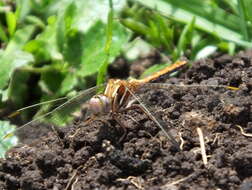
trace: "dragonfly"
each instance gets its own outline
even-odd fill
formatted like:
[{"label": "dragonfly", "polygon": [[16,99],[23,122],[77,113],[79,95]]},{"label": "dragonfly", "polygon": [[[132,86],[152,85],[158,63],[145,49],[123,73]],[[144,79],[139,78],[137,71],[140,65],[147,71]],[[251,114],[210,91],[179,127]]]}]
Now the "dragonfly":
[{"label": "dragonfly", "polygon": [[[50,116],[50,122],[57,123],[57,120],[62,120],[66,119],[69,112],[76,112],[84,103],[88,101],[88,110],[92,115],[97,116],[104,114],[113,113],[118,113],[123,110],[131,106],[131,97],[139,103],[141,109],[163,132],[170,142],[179,150],[179,144],[175,138],[170,132],[170,129],[161,124],[161,122],[153,115],[144,102],[137,94],[136,92],[142,87],[161,88],[166,89],[176,85],[175,84],[157,83],[151,83],[164,75],[168,75],[177,71],[187,66],[188,65],[186,61],[178,61],[173,64],[168,66],[161,70],[145,78],[141,79],[131,79],[127,80],[115,79],[111,79],[105,84],[100,86],[96,86],[82,91],[77,95],[69,99],[65,102],[59,106],[48,112],[37,117],[23,125],[19,127],[14,131],[7,134],[2,138],[4,139],[13,136],[15,132],[33,124],[38,123],[47,123]],[[237,88],[223,85],[206,85],[209,86],[218,87],[222,87],[230,89],[235,89]],[[26,109],[39,105],[40,104],[29,106],[16,111],[12,116]],[[96,94],[98,89],[104,86],[106,88],[102,93]],[[201,85],[187,85],[191,87],[199,86]],[[61,98],[54,101],[61,100],[65,98]],[[55,102],[53,101],[55,100],[47,102],[50,103]],[[66,124],[68,121],[65,121]]]}]

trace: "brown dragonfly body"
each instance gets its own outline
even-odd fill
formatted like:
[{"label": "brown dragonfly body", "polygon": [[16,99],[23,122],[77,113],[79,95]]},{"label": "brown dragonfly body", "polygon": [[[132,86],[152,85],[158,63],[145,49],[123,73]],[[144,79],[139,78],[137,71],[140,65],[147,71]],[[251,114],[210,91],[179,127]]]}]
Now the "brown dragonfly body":
[{"label": "brown dragonfly body", "polygon": [[[156,119],[145,106],[141,101],[134,93],[142,86],[157,79],[162,76],[176,71],[180,69],[187,64],[185,61],[179,61],[143,79],[132,79],[126,80],[114,79],[110,79],[107,84],[105,90],[102,94],[95,95],[90,99],[88,104],[89,106],[89,110],[92,114],[96,115],[108,113],[113,113],[114,115],[119,112],[123,109],[126,108],[128,103],[131,96],[136,99],[137,99],[141,106],[141,108],[149,117],[151,119],[161,128],[172,143],[178,147],[178,144],[171,134],[166,130],[164,128]],[[53,110],[19,127],[17,130],[21,129],[36,122],[41,121],[45,118],[52,115],[54,113],[59,113],[69,109],[73,106],[83,104],[85,100],[91,92],[95,92],[96,88],[92,88],[84,91],[77,96],[72,98],[64,103]],[[41,104],[37,104],[35,105],[29,106],[16,111],[13,115],[17,114],[26,109],[34,107]],[[5,135],[4,139],[14,135],[14,131]],[[58,100],[49,101],[49,102],[54,102]],[[115,118],[118,122],[120,121]]]},{"label": "brown dragonfly body", "polygon": [[[167,137],[175,146],[179,148],[178,144],[174,137],[170,134],[169,129],[165,128],[165,126],[160,124],[160,123],[146,107],[142,100],[137,96],[135,92],[141,87],[145,85],[149,85],[147,87],[163,88],[165,89],[169,88],[173,86],[181,86],[181,85],[175,85],[163,83],[150,83],[162,76],[170,74],[182,68],[187,65],[186,61],[179,61],[143,79],[128,79],[130,80],[111,79],[109,80],[103,93],[93,96],[89,101],[89,111],[95,115],[107,113],[113,113],[113,115],[121,111],[129,106],[130,97],[132,97],[140,103],[140,107],[157,126],[164,132]],[[62,119],[66,117],[67,111],[74,107],[78,107],[82,104],[89,98],[91,94],[95,93],[98,87],[94,87],[83,91],[77,95],[78,96],[73,97],[51,111],[43,115],[41,115],[29,122],[21,126],[13,132],[9,133],[2,138],[5,139],[9,137],[14,135],[14,132],[34,123],[43,121],[42,123],[47,120],[44,118],[50,117],[54,114],[62,115]],[[50,101],[43,103],[34,105],[19,109],[19,110],[10,115],[14,115],[24,110],[44,104],[58,102],[56,101],[67,99],[65,98],[58,98],[60,99]],[[220,87],[229,89],[233,90],[237,90],[239,88],[229,86],[221,85],[204,85],[210,87]],[[183,85],[182,86],[193,87],[202,87],[202,85]]]},{"label": "brown dragonfly body", "polygon": [[[138,100],[141,105],[141,109],[147,114],[149,118],[155,122],[163,131],[171,142],[179,149],[178,143],[168,130],[165,130],[164,127],[157,120],[149,111],[145,106],[135,94],[134,92],[140,88],[141,86],[154,80],[164,75],[169,74],[176,71],[181,68],[187,64],[185,61],[179,61],[174,64],[165,68],[162,70],[153,74],[148,77],[139,80],[135,79],[126,80],[114,79],[110,79],[103,94],[96,95],[90,99],[89,104],[89,108],[91,112],[95,115],[102,114],[110,112],[115,113],[121,111],[119,110],[126,107],[130,96],[134,96]],[[115,118],[119,124],[119,120]],[[125,137],[123,135],[122,139]]]},{"label": "brown dragonfly body", "polygon": [[130,96],[138,89],[143,85],[157,79],[158,78],[164,75],[169,74],[176,71],[181,68],[187,64],[185,61],[179,61],[174,64],[165,68],[162,70],[157,72],[150,76],[143,79],[138,80],[138,79],[123,80],[117,79],[110,79],[103,94],[96,95],[90,99],[89,105],[91,112],[95,114],[111,112],[116,112],[125,107],[128,101]]}]

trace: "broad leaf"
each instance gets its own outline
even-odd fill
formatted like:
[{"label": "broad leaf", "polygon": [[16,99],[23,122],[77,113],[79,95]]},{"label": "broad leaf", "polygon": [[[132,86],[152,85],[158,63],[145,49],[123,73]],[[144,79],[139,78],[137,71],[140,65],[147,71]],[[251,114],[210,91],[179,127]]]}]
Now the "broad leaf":
[{"label": "broad leaf", "polygon": [[[84,37],[83,47],[82,62],[81,69],[78,73],[79,75],[84,77],[85,76],[91,75],[97,72],[106,57],[106,54],[104,50],[106,39],[105,31],[106,27],[106,25],[101,22],[97,22],[86,34]],[[116,22],[113,25],[113,35],[110,52],[110,58],[113,59],[120,54],[121,51],[123,47],[128,41],[130,37],[130,32],[125,29],[120,23]]]},{"label": "broad leaf", "polygon": [[18,30],[14,35],[3,54],[0,55],[0,63],[1,67],[0,72],[0,89],[2,89],[6,86],[9,79],[10,79],[11,75],[15,68],[20,67],[29,63],[33,61],[33,57],[31,54],[24,52],[20,50],[23,46],[29,39],[33,33],[34,29],[35,29],[34,26],[28,25],[22,29]]},{"label": "broad leaf", "polygon": [[15,14],[12,12],[7,12],[6,14],[6,18],[8,29],[9,35],[12,36],[13,36],[16,29],[17,21]]}]

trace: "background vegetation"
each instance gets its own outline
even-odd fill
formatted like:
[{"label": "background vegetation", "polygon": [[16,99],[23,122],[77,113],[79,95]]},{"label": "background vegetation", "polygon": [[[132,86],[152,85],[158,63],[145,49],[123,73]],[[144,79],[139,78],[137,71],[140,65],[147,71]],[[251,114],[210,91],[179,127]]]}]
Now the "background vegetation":
[{"label": "background vegetation", "polygon": [[[68,0],[1,0],[0,5],[0,113],[1,117],[0,124],[0,137],[15,128],[6,119],[6,115],[15,110],[33,104],[67,96],[72,97],[80,91],[95,85],[97,77],[97,84],[105,82],[107,66],[120,56],[130,61],[136,59],[144,51],[150,51],[154,48],[162,54],[169,57],[172,62],[184,55],[191,60],[199,59],[210,55],[217,51],[232,54],[243,49],[251,48],[252,30],[252,0],[190,0],[184,1],[170,0]],[[42,104],[35,111],[25,112],[22,116],[19,125],[49,110],[51,105]],[[16,142],[16,138],[10,138],[0,142],[4,148],[0,150],[0,155],[12,144]],[[157,69],[156,65],[146,72],[151,72]],[[167,63],[159,63],[158,69]]]}]

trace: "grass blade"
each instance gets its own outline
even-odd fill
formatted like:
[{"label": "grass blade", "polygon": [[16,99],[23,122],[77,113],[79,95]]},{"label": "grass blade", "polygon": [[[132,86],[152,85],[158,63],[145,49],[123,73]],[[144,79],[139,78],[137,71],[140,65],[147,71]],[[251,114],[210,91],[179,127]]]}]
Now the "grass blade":
[{"label": "grass blade", "polygon": [[186,45],[191,43],[192,37],[193,37],[193,33],[195,21],[195,17],[194,16],[190,23],[187,24],[184,28],[182,32],[178,42],[176,54],[174,58],[175,59],[179,58],[183,53],[186,49]]},{"label": "grass blade", "polygon": [[110,52],[112,40],[113,32],[113,13],[114,15],[113,8],[113,4],[112,0],[109,0],[110,11],[109,12],[108,16],[107,20],[108,19],[106,31],[106,41],[104,50],[106,55],[105,59],[99,70],[97,78],[97,85],[100,85],[104,83],[105,82],[105,78],[106,76],[107,70],[109,63]]},{"label": "grass blade", "polygon": [[249,39],[249,35],[247,26],[246,21],[246,12],[245,5],[243,0],[239,0],[238,3],[239,12],[240,18],[240,23],[241,31],[243,35],[244,40],[248,41]]},{"label": "grass blade", "polygon": [[[209,17],[214,15],[214,11],[209,15],[203,15],[196,12],[194,13],[189,9],[191,1],[187,1],[163,0],[135,0],[135,2],[138,2],[145,6],[149,8],[157,11],[161,14],[181,23],[189,23],[195,15],[196,20],[195,23],[195,27],[213,35],[217,35],[221,38],[228,41],[233,42],[247,48],[251,48],[252,44],[244,40],[242,35],[235,28],[234,23],[239,24],[239,18],[232,15],[232,17],[228,17],[228,15],[222,15],[224,12],[220,12],[219,16],[222,16],[223,21],[228,20],[229,25],[233,21],[235,22],[228,27],[226,23],[224,26],[223,22],[217,22]],[[178,5],[181,5],[183,3],[185,8],[179,8]]]},{"label": "grass blade", "polygon": [[14,35],[16,28],[17,22],[15,14],[12,12],[7,12],[6,15],[6,20],[8,28],[9,35],[12,37]]}]

